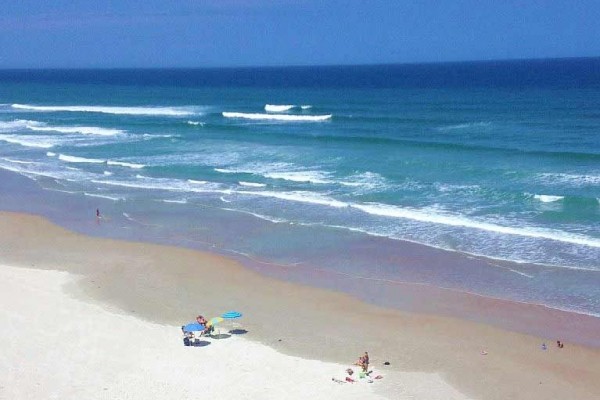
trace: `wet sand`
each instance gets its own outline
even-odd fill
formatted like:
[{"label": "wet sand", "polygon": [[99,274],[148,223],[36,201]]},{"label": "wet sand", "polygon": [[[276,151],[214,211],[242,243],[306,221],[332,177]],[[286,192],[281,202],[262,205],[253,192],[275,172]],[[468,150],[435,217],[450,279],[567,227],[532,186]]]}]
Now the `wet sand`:
[{"label": "wet sand", "polygon": [[[404,372],[434,372],[467,397],[485,399],[534,399],[563,398],[594,399],[600,397],[600,381],[596,378],[600,367],[600,351],[596,348],[573,344],[567,341],[564,349],[555,348],[556,337],[543,337],[513,332],[485,324],[435,314],[436,303],[444,315],[443,305],[449,303],[490,313],[491,318],[508,318],[517,314],[519,319],[537,325],[575,330],[591,336],[600,326],[597,320],[545,308],[482,298],[459,293],[438,291],[415,285],[397,285],[410,302],[411,297],[426,302],[431,298],[432,314],[412,313],[378,307],[360,301],[348,295],[266,277],[244,267],[234,260],[213,254],[166,246],[93,238],[69,232],[39,217],[5,212],[0,214],[0,264],[30,268],[64,271],[80,276],[77,282],[66,287],[67,293],[79,300],[98,304],[153,323],[177,326],[200,312],[212,317],[232,308],[244,312],[245,339],[261,343],[285,354],[349,365],[366,350],[370,352],[372,364],[391,379],[374,389],[375,394],[397,399],[405,383],[394,374]],[[539,347],[543,341],[549,346],[545,351]]]}]

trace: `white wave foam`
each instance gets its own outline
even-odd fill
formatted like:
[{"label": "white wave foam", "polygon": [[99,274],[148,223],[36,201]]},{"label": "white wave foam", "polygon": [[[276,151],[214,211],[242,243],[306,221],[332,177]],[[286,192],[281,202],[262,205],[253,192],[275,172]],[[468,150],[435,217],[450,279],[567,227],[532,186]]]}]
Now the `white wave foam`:
[{"label": "white wave foam", "polygon": [[311,109],[312,107],[312,105],[302,105],[299,107],[303,110]]},{"label": "white wave foam", "polygon": [[243,194],[275,198],[290,201],[321,205],[339,208],[347,207],[350,204],[339,201],[333,199],[316,193],[295,191],[297,192],[276,192],[268,191],[256,192],[240,191],[237,193]]},{"label": "white wave foam", "polygon": [[544,239],[594,247],[600,247],[600,239],[593,238],[581,235],[552,230],[547,230],[533,227],[529,228],[520,228],[510,227],[472,220],[463,217],[447,215],[436,213],[430,213],[426,211],[404,208],[382,204],[373,203],[371,204],[352,204],[351,207],[358,209],[366,213],[373,215],[388,217],[409,219],[423,222],[475,229],[496,233],[523,236]]},{"label": "white wave foam", "polygon": [[109,171],[105,171],[104,170],[103,175],[108,176],[114,175],[113,174],[113,173]]},{"label": "white wave foam", "polygon": [[11,163],[7,162],[5,165],[0,158],[0,168],[6,169],[31,178],[34,177],[43,177],[52,178],[58,181],[65,181],[76,182],[89,181],[98,175],[77,169],[73,169],[62,167],[58,167],[44,163],[33,163],[29,164]]},{"label": "white wave foam", "polygon": [[578,187],[588,185],[600,185],[600,175],[586,175],[563,173],[543,173],[537,174],[537,178],[546,184],[555,185],[560,185],[565,184]]},{"label": "white wave foam", "polygon": [[229,112],[223,112],[222,115],[226,118],[246,119],[253,120],[269,120],[274,121],[297,122],[315,122],[324,121],[329,119],[333,116],[331,114],[325,115],[307,115],[271,114],[251,113]]},{"label": "white wave foam", "polygon": [[84,194],[85,196],[101,198],[108,199],[113,201],[117,201],[124,200],[124,198],[118,197],[114,197],[106,195],[95,194],[86,192],[84,192]]},{"label": "white wave foam", "polygon": [[14,131],[17,130],[26,129],[30,126],[39,126],[44,125],[38,121],[24,120],[14,120],[12,121],[0,121],[0,132]]},{"label": "white wave foam", "polygon": [[251,215],[257,218],[271,222],[276,223],[285,223],[290,221],[286,221],[288,220],[273,217],[260,214],[249,211],[229,208],[222,208],[223,210],[228,211]]},{"label": "white wave foam", "polygon": [[201,181],[189,179],[187,181],[190,183],[202,185],[209,183],[206,181]]},{"label": "white wave foam", "polygon": [[189,125],[196,126],[203,126],[206,124],[203,122],[189,120],[185,122]]},{"label": "white wave foam", "polygon": [[214,168],[214,171],[222,173],[231,174],[235,173],[244,174],[262,175],[266,173],[271,172],[287,171],[292,170],[296,168],[293,164],[283,162],[267,163],[263,163],[258,162],[254,163],[250,163],[236,167],[222,168]]},{"label": "white wave foam", "polygon": [[36,164],[36,163],[32,161],[28,161],[18,160],[7,158],[1,158],[4,160],[12,163],[23,164]]},{"label": "white wave foam", "polygon": [[145,167],[145,165],[132,163],[125,162],[119,161],[107,160],[107,165],[112,165],[125,167],[135,169],[141,169]]},{"label": "white wave foam", "polygon": [[127,107],[105,106],[39,106],[24,104],[12,104],[12,108],[16,109],[33,111],[54,112],[84,112],[101,113],[121,115],[164,116],[185,116],[197,114],[192,107]]},{"label": "white wave foam", "polygon": [[241,186],[254,187],[265,187],[266,185],[266,184],[250,182],[239,181],[239,183]]},{"label": "white wave foam", "polygon": [[266,178],[275,179],[279,179],[297,182],[324,184],[331,183],[331,180],[326,179],[329,174],[319,171],[290,171],[286,172],[272,172],[263,174]]},{"label": "white wave foam", "polygon": [[266,112],[272,112],[276,113],[288,111],[294,108],[296,106],[294,105],[278,105],[266,104],[264,108]]},{"label": "white wave foam", "polygon": [[56,153],[52,152],[48,152],[45,154],[49,157],[55,157],[56,155]]},{"label": "white wave foam", "polygon": [[163,199],[162,202],[169,203],[186,204],[187,204],[187,199],[177,200],[173,200]]},{"label": "white wave foam", "polygon": [[226,200],[224,197],[220,197],[220,200],[223,202],[227,203],[231,203],[231,202],[230,200]]},{"label": "white wave foam", "polygon": [[340,185],[351,187],[357,187],[368,190],[374,189],[385,185],[385,178],[380,175],[380,174],[368,171],[366,172],[357,174],[350,176],[344,180],[339,182]]},{"label": "white wave foam", "polygon": [[32,125],[28,125],[27,128],[34,131],[54,132],[58,132],[70,134],[87,134],[91,135],[112,136],[124,133],[124,131],[117,129],[104,128],[89,126],[48,126]]},{"label": "white wave foam", "polygon": [[477,127],[482,128],[488,127],[492,125],[491,122],[474,122],[472,123],[467,123],[445,126],[437,128],[439,131],[456,130],[460,129],[477,128]]},{"label": "white wave foam", "polygon": [[544,195],[537,195],[537,194],[533,196],[533,197],[538,200],[545,203],[552,202],[560,201],[560,200],[564,199],[564,196]]},{"label": "white wave foam", "polygon": [[219,193],[230,194],[231,191],[221,189],[221,185],[208,183],[200,185],[177,179],[161,178],[153,178],[137,175],[135,181],[103,180],[91,180],[95,183],[104,185],[125,187],[138,189],[161,190],[176,192],[211,193]]},{"label": "white wave foam", "polygon": [[59,154],[58,157],[61,160],[66,162],[77,163],[105,163],[106,161],[104,160],[79,157],[66,155],[62,154]]},{"label": "white wave foam", "polygon": [[42,136],[32,136],[14,135],[10,135],[0,135],[0,140],[8,143],[17,144],[25,147],[46,148],[51,148],[55,146],[58,142],[50,138]]},{"label": "white wave foam", "polygon": [[214,171],[221,173],[231,174],[234,173],[240,173],[241,171],[232,170],[232,169],[214,168]]}]

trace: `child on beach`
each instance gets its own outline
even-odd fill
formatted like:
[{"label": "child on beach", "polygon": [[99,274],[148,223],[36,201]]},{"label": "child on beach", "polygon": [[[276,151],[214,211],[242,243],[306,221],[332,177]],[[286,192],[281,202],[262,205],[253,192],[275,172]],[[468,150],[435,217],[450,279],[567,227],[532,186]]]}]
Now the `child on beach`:
[{"label": "child on beach", "polygon": [[364,352],[366,353],[362,356],[360,356],[358,360],[355,364],[356,365],[361,367],[364,372],[368,372],[369,358],[368,352]]}]

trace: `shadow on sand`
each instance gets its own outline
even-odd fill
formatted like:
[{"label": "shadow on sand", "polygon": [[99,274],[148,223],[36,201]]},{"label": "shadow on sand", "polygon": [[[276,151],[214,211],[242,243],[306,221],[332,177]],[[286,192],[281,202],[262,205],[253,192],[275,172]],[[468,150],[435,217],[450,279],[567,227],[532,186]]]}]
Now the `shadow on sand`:
[{"label": "shadow on sand", "polygon": [[210,338],[219,340],[222,339],[226,339],[231,337],[231,335],[226,333],[217,333],[219,334],[214,334],[210,336]]}]

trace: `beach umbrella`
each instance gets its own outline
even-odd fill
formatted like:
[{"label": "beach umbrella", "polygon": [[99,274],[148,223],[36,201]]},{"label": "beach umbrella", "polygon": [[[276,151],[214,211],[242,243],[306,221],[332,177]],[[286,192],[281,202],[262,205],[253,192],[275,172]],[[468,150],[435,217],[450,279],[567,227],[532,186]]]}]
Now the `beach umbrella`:
[{"label": "beach umbrella", "polygon": [[197,323],[198,322],[191,322],[193,323],[189,323],[183,327],[183,329],[185,332],[204,331],[206,327],[205,326],[205,325]]},{"label": "beach umbrella", "polygon": [[221,317],[224,319],[236,319],[241,317],[242,315],[242,314],[236,311],[229,311],[227,312],[222,314]]},{"label": "beach umbrella", "polygon": [[221,317],[214,317],[209,320],[207,324],[208,327],[213,326],[223,321],[225,319]]}]

